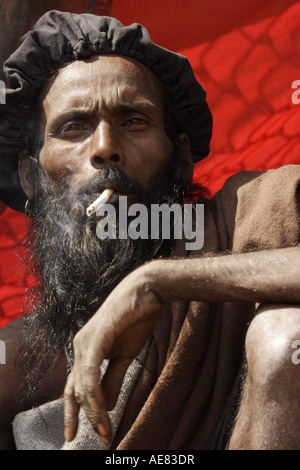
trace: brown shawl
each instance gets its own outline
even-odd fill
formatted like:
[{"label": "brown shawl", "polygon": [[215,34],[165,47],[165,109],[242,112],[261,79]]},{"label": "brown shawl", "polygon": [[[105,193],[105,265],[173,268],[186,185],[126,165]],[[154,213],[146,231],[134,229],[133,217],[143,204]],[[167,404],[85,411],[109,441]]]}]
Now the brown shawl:
[{"label": "brown shawl", "polygon": [[[155,327],[149,352],[144,366],[128,402],[114,445],[116,449],[141,450],[188,450],[205,448],[210,437],[219,420],[243,358],[243,353],[245,333],[254,313],[254,305],[246,302],[208,303],[202,302],[178,302],[164,307]],[[240,252],[249,250],[293,246],[299,243],[299,215],[297,207],[299,203],[300,165],[290,165],[279,169],[262,172],[242,172],[228,180],[221,191],[205,205],[205,243],[201,252],[184,253],[183,241],[178,247],[177,256],[203,256],[227,251]]]}]

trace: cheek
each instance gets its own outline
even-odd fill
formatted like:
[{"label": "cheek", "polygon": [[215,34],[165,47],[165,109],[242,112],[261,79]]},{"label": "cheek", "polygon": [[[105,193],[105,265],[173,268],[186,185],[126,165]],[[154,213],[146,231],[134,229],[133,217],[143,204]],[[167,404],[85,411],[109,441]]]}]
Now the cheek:
[{"label": "cheek", "polygon": [[[50,176],[54,177],[58,177],[63,176],[65,171],[65,167],[68,162],[68,157],[63,157],[62,154],[57,145],[53,144],[49,144],[45,143],[41,150],[39,157],[40,162],[43,168],[48,174]],[[64,155],[68,155],[68,154],[64,152]]]},{"label": "cheek", "polygon": [[84,150],[74,152],[74,147],[66,145],[62,146],[57,142],[50,144],[46,143],[41,150],[39,158],[43,169],[47,172],[48,176],[54,180],[60,179],[64,179],[70,187],[79,180],[84,169],[83,164],[85,160],[82,156]]},{"label": "cheek", "polygon": [[156,177],[160,178],[165,172],[168,166],[171,157],[173,153],[173,145],[166,135],[161,135],[157,140],[149,139],[149,142],[144,142],[144,146],[137,147],[136,155],[138,156],[139,165],[135,165],[135,170],[140,169],[136,172],[140,181],[146,185],[151,183]]}]

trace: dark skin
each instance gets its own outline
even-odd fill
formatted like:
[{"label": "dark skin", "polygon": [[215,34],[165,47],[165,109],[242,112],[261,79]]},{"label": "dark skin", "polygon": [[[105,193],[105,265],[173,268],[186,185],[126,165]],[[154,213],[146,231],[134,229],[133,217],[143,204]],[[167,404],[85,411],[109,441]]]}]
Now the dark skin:
[{"label": "dark skin", "polygon": [[[197,259],[152,261],[127,276],[116,288],[100,308],[75,337],[74,346],[76,361],[67,382],[64,360],[59,364],[51,376],[43,384],[37,399],[39,403],[54,399],[65,393],[65,437],[68,442],[76,435],[79,407],[83,408],[104,443],[111,442],[111,429],[107,411],[113,408],[127,367],[140,350],[151,332],[164,303],[180,300],[216,302],[243,300],[267,304],[271,302],[294,304],[300,313],[300,247]],[[163,103],[160,85],[150,71],[136,62],[117,57],[101,57],[74,63],[63,69],[45,88],[41,97],[43,116],[41,127],[44,142],[40,156],[41,164],[52,179],[67,177],[70,188],[79,181],[83,182],[109,163],[118,164],[124,172],[139,181],[147,188],[155,176],[164,170],[173,149],[163,127]],[[12,446],[11,422],[16,414],[30,406],[27,402],[11,401],[22,382],[22,356],[14,363],[18,348],[18,337],[22,330],[22,320],[18,320],[0,331],[0,338],[6,342],[8,363],[0,368],[0,442],[3,449]],[[23,188],[29,197],[32,191],[32,176],[29,159],[24,154],[20,161],[20,175]],[[105,358],[111,359],[106,375],[99,386],[99,366]],[[185,135],[179,135],[180,143],[189,151],[188,141]],[[192,178],[189,165],[183,178]],[[91,84],[90,90],[86,86],[87,75]],[[282,318],[281,329],[286,328]]]},{"label": "dark skin", "polygon": [[[23,319],[20,318],[0,329],[0,339],[5,342],[6,350],[6,365],[1,365],[0,372],[0,400],[1,404],[0,423],[0,450],[15,449],[12,427],[12,422],[15,416],[21,412],[29,409],[32,406],[23,394],[20,400],[18,393],[23,383],[24,378],[23,367],[23,357],[19,355],[20,345],[20,338],[23,327]],[[44,381],[41,387],[39,395],[37,398],[39,404],[59,397],[63,392],[67,375],[65,361],[63,360],[56,368],[54,373]]]}]

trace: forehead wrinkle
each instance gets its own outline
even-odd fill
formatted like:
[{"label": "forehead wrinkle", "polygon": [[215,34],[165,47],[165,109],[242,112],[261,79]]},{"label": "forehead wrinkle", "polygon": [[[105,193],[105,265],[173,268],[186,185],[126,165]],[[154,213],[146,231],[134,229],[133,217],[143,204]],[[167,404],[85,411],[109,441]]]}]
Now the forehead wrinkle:
[{"label": "forehead wrinkle", "polygon": [[[91,113],[100,114],[103,112],[118,113],[134,111],[148,112],[151,113],[158,111],[157,103],[152,99],[146,96],[142,93],[138,93],[135,87],[131,88],[120,86],[110,89],[110,93],[92,93],[86,87],[80,86],[80,89],[71,87],[71,93],[70,91],[64,94],[64,100],[59,102],[59,105],[53,108],[54,114],[55,115],[63,114],[67,116],[77,112],[78,113],[87,114]],[[48,95],[47,101],[50,102],[51,95]]]},{"label": "forehead wrinkle", "polygon": [[[65,112],[62,108],[59,111],[59,104],[69,112],[76,109],[81,111],[97,109],[98,112],[120,108],[131,110],[142,108],[150,110],[152,109],[157,111],[164,107],[162,97],[162,84],[151,71],[141,64],[127,63],[125,74],[120,66],[116,66],[116,72],[112,73],[111,62],[102,61],[100,69],[95,68],[95,60],[91,61],[84,60],[75,62],[68,65],[59,70],[49,79],[48,84],[44,89],[42,94],[45,105],[48,102],[57,116],[57,112]],[[63,102],[57,99],[59,96],[64,96]],[[79,73],[74,73],[74,68],[78,67]],[[54,108],[50,105],[56,100],[56,105]],[[136,77],[139,82],[140,89],[136,82]],[[152,93],[155,88],[159,93]],[[101,56],[99,60],[104,59]],[[110,57],[108,58],[114,60],[114,58]]]},{"label": "forehead wrinkle", "polygon": [[147,112],[151,113],[157,110],[156,106],[151,100],[145,99],[141,99],[129,100],[120,98],[116,102],[111,104],[104,101],[95,100],[94,103],[80,104],[70,101],[69,103],[65,103],[63,108],[57,109],[57,114],[66,116],[70,115],[70,117],[75,113],[82,114],[86,114],[95,113],[101,115],[102,112],[109,112],[113,114],[122,113],[127,113],[136,111]]}]

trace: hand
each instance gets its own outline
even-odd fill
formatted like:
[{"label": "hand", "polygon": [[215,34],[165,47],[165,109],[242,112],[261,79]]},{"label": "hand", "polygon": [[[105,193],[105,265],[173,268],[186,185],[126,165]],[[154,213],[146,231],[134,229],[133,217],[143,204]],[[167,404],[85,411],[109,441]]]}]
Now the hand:
[{"label": "hand", "polygon": [[[157,294],[150,289],[149,284],[143,275],[143,268],[139,268],[124,279],[113,291],[95,314],[77,334],[74,339],[74,366],[68,378],[65,390],[65,441],[72,441],[77,433],[79,408],[82,407],[94,430],[98,432],[103,443],[108,444],[111,439],[111,427],[107,411],[113,408],[117,400],[125,373],[133,359],[137,356],[151,333],[162,303]],[[103,359],[111,359],[106,372],[100,386],[100,367]]]}]

